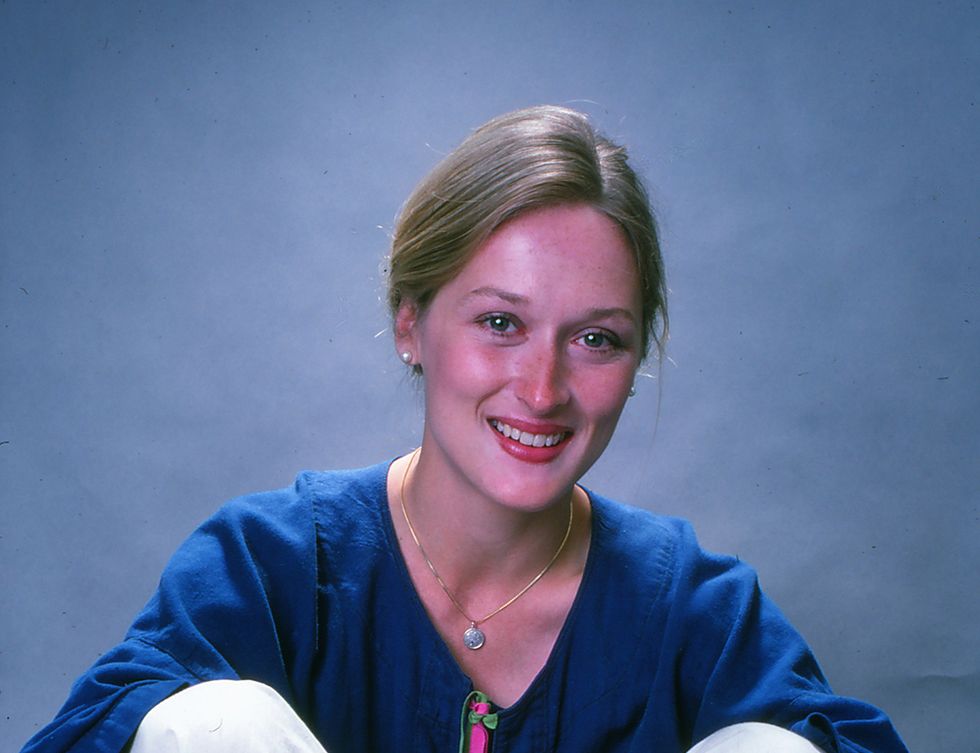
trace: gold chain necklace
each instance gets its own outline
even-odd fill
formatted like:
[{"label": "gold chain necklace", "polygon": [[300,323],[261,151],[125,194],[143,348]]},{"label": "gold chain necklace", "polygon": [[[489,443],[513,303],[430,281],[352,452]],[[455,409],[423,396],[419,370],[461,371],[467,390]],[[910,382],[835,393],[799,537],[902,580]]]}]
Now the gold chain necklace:
[{"label": "gold chain necklace", "polygon": [[422,448],[418,448],[413,452],[400,485],[399,501],[404,518],[411,535],[426,564],[440,586],[457,610],[470,624],[463,636],[463,643],[468,649],[477,650],[485,644],[486,636],[479,626],[515,602],[539,581],[552,567],[562,552],[569,538],[573,521],[573,499],[570,499],[568,524],[563,538],[558,548],[546,566],[526,585],[512,597],[480,619],[474,619],[470,617],[440,575],[426,553],[414,528],[409,517],[405,503],[405,487],[408,476]]}]

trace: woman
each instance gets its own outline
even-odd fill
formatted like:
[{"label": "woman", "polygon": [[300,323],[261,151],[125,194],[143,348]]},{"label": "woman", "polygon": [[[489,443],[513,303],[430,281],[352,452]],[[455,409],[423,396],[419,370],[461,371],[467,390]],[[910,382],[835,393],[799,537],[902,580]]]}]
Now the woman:
[{"label": "woman", "polygon": [[24,750],[120,750],[132,740],[132,750],[349,750],[668,751],[699,750],[904,751],[889,721],[875,708],[831,693],[805,643],[758,590],[754,572],[736,560],[704,553],[686,524],[624,507],[576,485],[606,447],[647,351],[661,350],[666,332],[665,285],[657,235],[644,190],[629,166],[624,150],[594,132],[585,117],[568,109],[542,106],[501,116],[475,132],[416,189],[397,222],[390,263],[389,298],[397,353],[425,385],[425,424],[421,448],[392,462],[356,471],[301,474],[292,489],[244,497],[225,506],[182,545],[126,639],[79,680],[61,713]]}]

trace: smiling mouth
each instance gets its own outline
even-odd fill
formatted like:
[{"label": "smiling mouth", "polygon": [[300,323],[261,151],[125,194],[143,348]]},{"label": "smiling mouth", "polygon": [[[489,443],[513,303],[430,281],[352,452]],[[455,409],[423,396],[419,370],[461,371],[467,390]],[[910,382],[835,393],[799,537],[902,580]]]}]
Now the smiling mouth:
[{"label": "smiling mouth", "polygon": [[560,432],[552,434],[538,434],[522,431],[496,419],[491,419],[490,423],[496,431],[505,437],[518,442],[524,446],[533,447],[552,447],[559,444],[569,436],[572,432]]}]

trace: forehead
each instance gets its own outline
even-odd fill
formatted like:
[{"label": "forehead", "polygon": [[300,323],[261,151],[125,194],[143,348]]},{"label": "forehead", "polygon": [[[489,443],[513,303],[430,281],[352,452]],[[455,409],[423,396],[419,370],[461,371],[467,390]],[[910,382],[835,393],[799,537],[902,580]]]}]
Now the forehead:
[{"label": "forehead", "polygon": [[619,225],[600,211],[582,203],[543,208],[524,213],[501,226],[477,249],[458,275],[439,292],[450,297],[466,296],[476,290],[491,288],[512,293],[530,300],[571,302],[578,300],[584,305],[606,307],[614,305],[640,311],[640,286],[634,253]]}]

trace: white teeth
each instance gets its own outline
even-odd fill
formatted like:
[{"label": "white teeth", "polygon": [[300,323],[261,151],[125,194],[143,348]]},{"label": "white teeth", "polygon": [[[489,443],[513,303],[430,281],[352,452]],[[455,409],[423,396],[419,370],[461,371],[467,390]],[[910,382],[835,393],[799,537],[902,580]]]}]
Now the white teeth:
[{"label": "white teeth", "polygon": [[523,445],[537,447],[551,447],[561,442],[565,437],[567,433],[563,432],[552,434],[536,434],[528,432],[523,432],[500,421],[494,419],[491,422],[495,429],[504,436],[519,442]]}]

